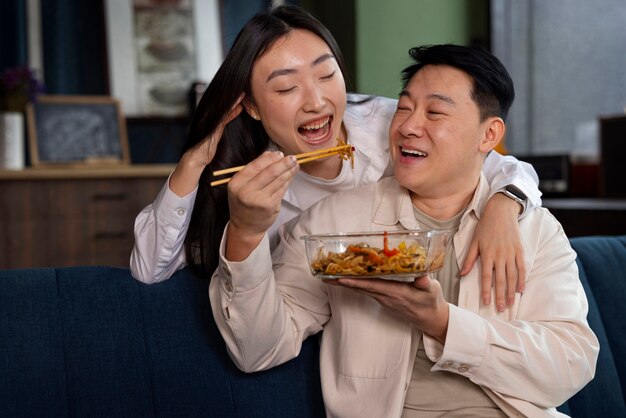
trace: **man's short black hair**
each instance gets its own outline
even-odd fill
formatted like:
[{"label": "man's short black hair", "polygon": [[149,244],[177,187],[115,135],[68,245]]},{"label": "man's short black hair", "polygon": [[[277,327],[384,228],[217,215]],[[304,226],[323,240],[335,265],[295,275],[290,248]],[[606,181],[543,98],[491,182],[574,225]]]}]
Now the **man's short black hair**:
[{"label": "man's short black hair", "polygon": [[472,77],[474,86],[472,93],[472,98],[479,106],[481,121],[488,117],[497,116],[505,120],[515,95],[513,82],[508,72],[500,60],[485,48],[472,46],[464,46],[449,44],[431,45],[415,47],[408,51],[415,63],[402,70],[403,89],[407,86],[410,79],[426,65],[447,65],[463,71]]}]

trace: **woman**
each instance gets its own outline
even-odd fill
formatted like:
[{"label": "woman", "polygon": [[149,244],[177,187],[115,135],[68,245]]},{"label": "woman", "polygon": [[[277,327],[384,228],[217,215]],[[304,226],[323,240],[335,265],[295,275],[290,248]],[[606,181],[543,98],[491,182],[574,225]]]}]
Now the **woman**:
[{"label": "woman", "polygon": [[[374,182],[388,174],[388,127],[396,106],[396,100],[358,96],[347,99],[341,53],[332,35],[321,23],[301,9],[291,6],[282,6],[252,18],[240,32],[226,58],[205,92],[195,112],[184,154],[157,199],[140,213],[135,224],[136,241],[131,258],[131,271],[138,280],[149,283],[165,280],[186,264],[199,276],[209,277],[217,265],[218,250],[224,228],[231,215],[230,208],[235,205],[237,213],[250,219],[260,216],[267,210],[280,210],[279,215],[269,233],[274,237],[277,228],[322,198],[336,191]],[[469,271],[480,251],[484,285],[483,302],[488,304],[493,270],[496,274],[496,303],[501,310],[523,286],[524,271],[520,269],[522,256],[517,229],[518,204],[497,192],[486,208],[461,274]],[[540,205],[536,176],[530,165],[494,153],[487,159],[485,172],[494,193],[513,182],[527,194],[529,207]],[[355,148],[354,170],[337,158],[328,158],[303,165],[299,170],[278,152],[263,154],[267,150],[278,150],[287,155],[335,146],[339,137]],[[253,206],[251,195],[267,186],[268,176],[278,169],[286,170],[280,188],[270,190],[276,198],[265,208]],[[213,171],[249,163],[255,161],[236,175],[228,186],[210,187]],[[500,234],[505,226],[513,234]]]}]

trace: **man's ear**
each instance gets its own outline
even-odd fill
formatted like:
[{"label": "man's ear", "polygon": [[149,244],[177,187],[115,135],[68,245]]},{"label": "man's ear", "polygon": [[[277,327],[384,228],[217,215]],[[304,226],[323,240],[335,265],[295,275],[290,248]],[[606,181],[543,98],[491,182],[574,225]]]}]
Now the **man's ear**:
[{"label": "man's ear", "polygon": [[490,117],[485,122],[485,128],[484,135],[479,145],[479,150],[485,154],[494,149],[503,138],[506,130],[505,122],[499,117]]},{"label": "man's ear", "polygon": [[247,96],[243,99],[242,104],[245,110],[252,118],[256,120],[260,120],[260,118],[257,107],[256,106],[249,96]]}]

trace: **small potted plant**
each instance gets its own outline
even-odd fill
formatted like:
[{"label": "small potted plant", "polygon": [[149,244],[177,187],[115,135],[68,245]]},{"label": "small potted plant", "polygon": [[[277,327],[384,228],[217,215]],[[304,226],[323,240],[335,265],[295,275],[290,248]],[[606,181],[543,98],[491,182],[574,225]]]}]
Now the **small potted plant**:
[{"label": "small potted plant", "polygon": [[27,66],[19,66],[7,69],[0,75],[0,110],[4,111],[23,112],[28,102],[34,100],[39,94],[44,92],[44,86],[35,76],[34,72]]}]

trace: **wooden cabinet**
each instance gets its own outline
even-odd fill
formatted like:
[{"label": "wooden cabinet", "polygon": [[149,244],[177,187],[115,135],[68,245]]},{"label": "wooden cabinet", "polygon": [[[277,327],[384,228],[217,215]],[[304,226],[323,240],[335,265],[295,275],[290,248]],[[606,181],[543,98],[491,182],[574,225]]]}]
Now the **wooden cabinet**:
[{"label": "wooden cabinet", "polygon": [[35,267],[53,267],[95,265],[127,266],[134,241],[133,228],[134,219],[143,208],[154,200],[173,168],[169,165],[131,166],[102,169],[30,169],[14,172],[0,171],[0,269]]}]

